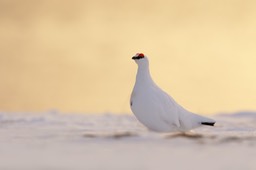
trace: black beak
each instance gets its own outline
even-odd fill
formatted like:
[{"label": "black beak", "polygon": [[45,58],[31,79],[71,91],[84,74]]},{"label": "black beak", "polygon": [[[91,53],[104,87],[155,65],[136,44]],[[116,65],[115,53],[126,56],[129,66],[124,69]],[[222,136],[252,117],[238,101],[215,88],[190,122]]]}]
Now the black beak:
[{"label": "black beak", "polygon": [[133,56],[132,59],[134,60],[138,60],[143,58],[145,57],[137,56]]}]

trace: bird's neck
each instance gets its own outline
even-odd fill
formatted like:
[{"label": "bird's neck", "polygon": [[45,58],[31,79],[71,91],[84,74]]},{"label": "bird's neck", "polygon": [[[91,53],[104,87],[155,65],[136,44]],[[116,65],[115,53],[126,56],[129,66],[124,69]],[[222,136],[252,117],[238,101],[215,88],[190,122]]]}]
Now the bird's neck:
[{"label": "bird's neck", "polygon": [[147,66],[139,66],[137,72],[136,79],[136,83],[140,84],[143,83],[154,83],[152,79],[150,74],[149,67]]}]

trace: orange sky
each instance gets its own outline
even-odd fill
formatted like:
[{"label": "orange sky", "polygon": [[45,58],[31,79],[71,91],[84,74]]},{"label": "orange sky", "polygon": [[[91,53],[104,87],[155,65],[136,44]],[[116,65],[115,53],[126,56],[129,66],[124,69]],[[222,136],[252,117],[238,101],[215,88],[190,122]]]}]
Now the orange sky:
[{"label": "orange sky", "polygon": [[143,52],[149,57],[152,76],[159,86],[166,90],[171,95],[182,105],[191,111],[203,114],[208,114],[220,112],[232,112],[242,110],[256,110],[256,82],[255,78],[256,48],[256,2],[247,0],[230,1],[226,0],[209,1],[199,0],[192,1],[186,0],[182,1],[168,0],[148,1],[144,0],[122,1],[113,0],[109,1],[95,0],[82,1],[78,0],[56,1],[23,1],[0,1],[0,26],[0,75],[1,79],[0,88],[0,111],[10,112],[19,111],[37,112],[55,109],[65,112],[80,112],[85,113],[108,112],[130,112],[129,105],[129,96],[134,84],[137,66],[130,58],[137,52]]}]

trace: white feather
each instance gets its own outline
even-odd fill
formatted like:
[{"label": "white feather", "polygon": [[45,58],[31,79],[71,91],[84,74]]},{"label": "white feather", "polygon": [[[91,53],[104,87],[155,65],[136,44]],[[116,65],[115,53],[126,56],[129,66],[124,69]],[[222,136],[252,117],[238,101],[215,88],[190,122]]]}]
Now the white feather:
[{"label": "white feather", "polygon": [[202,122],[216,122],[211,119],[201,116],[197,115],[186,110],[182,107],[170,96],[156,85],[152,79],[150,75],[148,58],[145,56],[144,58],[136,59],[135,60],[138,65],[138,70],[137,72],[135,85],[132,92],[130,101],[131,105],[131,109],[134,114],[141,123],[145,125],[149,129],[154,131],[163,132],[186,131],[200,126]]}]

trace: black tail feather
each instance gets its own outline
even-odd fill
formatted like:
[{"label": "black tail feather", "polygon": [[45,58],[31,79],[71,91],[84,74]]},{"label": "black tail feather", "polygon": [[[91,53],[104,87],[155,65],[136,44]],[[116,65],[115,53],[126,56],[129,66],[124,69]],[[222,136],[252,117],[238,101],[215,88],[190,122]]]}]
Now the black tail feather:
[{"label": "black tail feather", "polygon": [[214,126],[215,122],[201,122],[202,125]]}]

